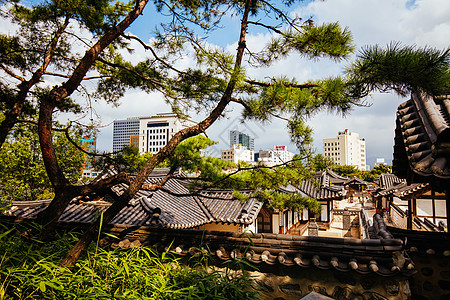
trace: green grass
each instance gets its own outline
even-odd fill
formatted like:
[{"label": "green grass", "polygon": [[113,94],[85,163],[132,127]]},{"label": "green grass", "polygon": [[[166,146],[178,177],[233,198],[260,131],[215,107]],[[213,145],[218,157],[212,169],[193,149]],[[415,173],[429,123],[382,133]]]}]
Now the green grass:
[{"label": "green grass", "polygon": [[13,229],[7,229],[0,224],[0,300],[9,299],[195,299],[258,299],[258,293],[254,288],[251,278],[241,271],[235,271],[225,268],[225,271],[216,271],[206,267],[206,260],[199,259],[193,267],[188,267],[180,262],[179,258],[171,252],[157,253],[153,250],[145,247],[137,247],[125,250],[119,249],[112,250],[99,248],[94,243],[86,255],[79,259],[75,267],[71,269],[60,268],[58,264],[77,239],[79,235],[73,232],[64,232],[53,242],[41,243],[31,235],[31,230],[16,225]]}]

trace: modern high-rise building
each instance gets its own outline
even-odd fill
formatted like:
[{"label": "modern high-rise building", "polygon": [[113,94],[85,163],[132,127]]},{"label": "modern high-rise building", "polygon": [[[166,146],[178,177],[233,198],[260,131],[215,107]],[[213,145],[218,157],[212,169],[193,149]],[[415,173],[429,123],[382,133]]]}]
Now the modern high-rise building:
[{"label": "modern high-rise building", "polygon": [[160,113],[154,116],[128,118],[125,120],[120,120],[114,121],[113,136],[113,151],[119,151],[125,147],[131,145],[136,146],[141,154],[150,152],[151,153],[157,153],[161,148],[165,146],[171,137],[177,132],[183,129],[198,124],[191,120],[179,119],[175,113]]},{"label": "modern high-rise building", "polygon": [[139,130],[140,122],[139,117],[131,117],[124,120],[115,120],[113,123],[113,153],[121,150],[125,147],[130,145],[130,140],[132,136],[139,135]]},{"label": "modern high-rise building", "polygon": [[233,130],[231,131],[230,132],[230,147],[231,149],[233,145],[240,145],[245,147],[250,150],[254,150],[254,138],[253,138],[246,134],[237,130]]},{"label": "modern high-rise building", "polygon": [[341,165],[351,165],[357,167],[359,170],[364,171],[366,170],[366,158],[365,139],[359,138],[359,134],[352,132],[346,129],[342,132],[338,132],[338,136],[334,138],[323,139],[323,155],[328,158],[336,164]]}]

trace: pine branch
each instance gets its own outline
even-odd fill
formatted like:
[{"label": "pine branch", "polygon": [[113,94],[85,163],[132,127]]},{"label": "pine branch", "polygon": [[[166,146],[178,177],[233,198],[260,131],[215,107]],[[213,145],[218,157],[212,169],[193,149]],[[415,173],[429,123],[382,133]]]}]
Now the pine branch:
[{"label": "pine branch", "polygon": [[0,64],[0,67],[8,74],[16,79],[17,79],[22,82],[26,81],[25,80],[24,78],[18,75],[17,75],[5,66],[2,64]]},{"label": "pine branch", "polygon": [[171,65],[169,64],[158,56],[152,47],[144,43],[142,40],[135,36],[122,34],[122,36],[126,38],[127,39],[133,39],[137,41],[143,46],[145,50],[150,50],[157,61],[161,62],[164,65],[170,69],[180,74],[186,74],[186,73],[177,69]]},{"label": "pine branch", "polygon": [[[60,74],[58,73],[48,72],[47,71],[42,74],[44,75],[48,75],[58,77],[66,78],[70,78],[70,75]],[[113,76],[109,75],[99,75],[101,76],[97,76],[85,77],[84,76],[83,81],[86,80],[99,79],[106,78],[110,78]]]},{"label": "pine branch", "polygon": [[[282,84],[287,87],[290,87],[302,89],[306,89],[320,86],[317,84],[296,84],[283,82]],[[247,79],[245,82],[250,84],[253,85],[264,87],[270,87],[274,85],[270,83],[269,83],[252,80]]]},{"label": "pine branch", "polygon": [[122,65],[109,62],[101,58],[98,58],[97,60],[109,66],[116,68],[120,68],[127,71],[128,72],[143,80],[143,81],[147,81],[153,84],[157,90],[164,94],[166,94],[164,91],[156,87],[157,86],[161,87],[165,87],[164,84],[153,79],[149,78],[146,77],[140,74],[128,67]]},{"label": "pine branch", "polygon": [[270,30],[274,31],[274,32],[282,35],[283,33],[282,31],[272,26],[264,24],[265,23],[263,23],[252,21],[247,22],[250,24],[258,25],[256,26],[261,26]]}]

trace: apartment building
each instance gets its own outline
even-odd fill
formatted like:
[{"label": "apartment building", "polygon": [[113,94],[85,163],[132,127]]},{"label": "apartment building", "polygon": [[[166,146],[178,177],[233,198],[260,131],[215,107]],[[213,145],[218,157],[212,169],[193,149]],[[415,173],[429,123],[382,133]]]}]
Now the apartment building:
[{"label": "apartment building", "polygon": [[343,131],[338,133],[337,137],[333,138],[323,139],[323,155],[328,158],[335,163],[339,165],[351,165],[356,167],[362,171],[366,170],[366,154],[365,139],[359,137],[359,133],[351,132],[347,129]]}]

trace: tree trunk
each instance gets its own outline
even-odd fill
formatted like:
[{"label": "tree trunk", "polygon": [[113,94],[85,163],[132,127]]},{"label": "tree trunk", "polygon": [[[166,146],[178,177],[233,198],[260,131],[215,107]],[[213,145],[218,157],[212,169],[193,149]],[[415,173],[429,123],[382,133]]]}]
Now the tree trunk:
[{"label": "tree trunk", "polygon": [[[116,214],[121,211],[138,191],[146,179],[156,166],[166,158],[173,154],[175,148],[180,142],[189,137],[194,136],[203,132],[216,121],[230,102],[237,80],[236,78],[240,70],[244,52],[246,45],[245,38],[248,22],[248,16],[250,11],[252,0],[247,0],[241,23],[240,35],[234,69],[234,73],[231,77],[226,89],[219,102],[210,115],[198,124],[189,128],[184,129],[178,132],[169,140],[168,144],[155,155],[148,160],[139,172],[127,190],[120,196],[120,200],[113,203],[104,214],[103,219],[105,224],[109,223]],[[86,251],[91,241],[95,238],[99,225],[98,221],[91,225],[89,229],[68,253],[66,257],[62,260],[61,265],[65,267],[73,266],[82,253]]]},{"label": "tree trunk", "polygon": [[[50,227],[53,227],[70,201],[74,197],[83,191],[98,192],[92,189],[95,185],[86,188],[73,186],[67,180],[58,163],[52,139],[52,124],[53,110],[60,105],[63,99],[71,95],[80,84],[87,72],[92,66],[102,51],[108,46],[124,32],[142,12],[148,1],[149,0],[141,0],[136,2],[136,5],[121,22],[108,30],[84,55],[68,80],[60,86],[54,87],[49,94],[40,99],[40,106],[38,128],[39,137],[42,154],[46,171],[55,191],[55,197],[47,209],[38,216],[39,222],[44,223],[50,222]],[[99,189],[105,189],[100,184]]]}]

